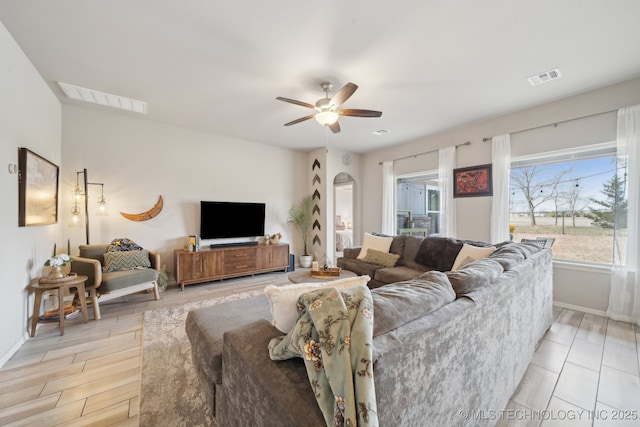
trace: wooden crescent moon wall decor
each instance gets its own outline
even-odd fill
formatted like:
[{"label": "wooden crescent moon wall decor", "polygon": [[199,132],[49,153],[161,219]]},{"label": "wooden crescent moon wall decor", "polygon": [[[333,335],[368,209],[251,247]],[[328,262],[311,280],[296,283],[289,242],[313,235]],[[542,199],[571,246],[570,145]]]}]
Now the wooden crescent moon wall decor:
[{"label": "wooden crescent moon wall decor", "polygon": [[161,195],[160,195],[158,200],[156,204],[150,209],[144,212],[136,214],[132,214],[120,212],[121,215],[126,218],[133,221],[145,221],[153,218],[158,215],[161,211],[163,207],[163,199]]}]

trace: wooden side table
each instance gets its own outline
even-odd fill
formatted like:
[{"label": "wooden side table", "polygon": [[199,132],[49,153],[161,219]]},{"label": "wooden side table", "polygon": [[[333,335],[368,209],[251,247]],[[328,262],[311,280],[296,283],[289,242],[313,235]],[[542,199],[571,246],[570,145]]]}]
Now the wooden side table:
[{"label": "wooden side table", "polygon": [[34,336],[39,317],[40,307],[42,296],[47,291],[51,292],[57,290],[58,294],[59,316],[59,321],[60,335],[64,335],[64,289],[77,288],[84,320],[84,324],[88,322],[88,315],[87,311],[84,282],[89,278],[83,275],[72,275],[61,279],[47,279],[46,277],[40,278],[38,282],[34,282],[29,286],[35,293],[35,298],[30,337]]}]

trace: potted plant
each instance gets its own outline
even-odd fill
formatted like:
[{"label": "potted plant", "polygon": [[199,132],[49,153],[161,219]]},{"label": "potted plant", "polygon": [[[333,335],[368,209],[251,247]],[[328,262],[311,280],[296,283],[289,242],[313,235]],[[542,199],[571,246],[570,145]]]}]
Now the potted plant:
[{"label": "potted plant", "polygon": [[298,227],[301,233],[303,242],[303,255],[299,256],[299,262],[301,267],[307,268],[311,266],[312,260],[312,256],[308,254],[308,250],[307,246],[309,229],[312,221],[312,196],[310,195],[304,198],[297,204],[292,207],[289,212],[289,217],[288,221],[292,223]]}]

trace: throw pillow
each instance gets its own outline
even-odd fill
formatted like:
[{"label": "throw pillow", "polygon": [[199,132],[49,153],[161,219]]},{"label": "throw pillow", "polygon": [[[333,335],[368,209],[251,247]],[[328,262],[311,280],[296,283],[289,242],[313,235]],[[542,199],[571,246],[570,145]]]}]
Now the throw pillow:
[{"label": "throw pillow", "polygon": [[105,264],[102,271],[105,273],[116,271],[131,270],[136,268],[151,267],[148,250],[134,250],[130,251],[126,251],[106,252],[104,255],[104,260]]},{"label": "throw pillow", "polygon": [[363,243],[359,254],[357,257],[357,259],[363,260],[367,253],[368,249],[372,249],[387,253],[388,253],[393,239],[392,237],[388,237],[376,236],[368,233],[364,233]]},{"label": "throw pillow", "polygon": [[327,287],[346,288],[361,285],[365,285],[369,282],[370,277],[366,275],[318,283],[303,283],[281,286],[270,285],[265,288],[264,292],[269,301],[272,318],[272,325],[287,334],[293,327],[298,318],[297,305],[298,298],[303,294],[309,291]]},{"label": "throw pillow", "polygon": [[488,257],[497,249],[493,246],[487,247],[478,247],[471,245],[465,243],[459,253],[455,260],[451,271],[455,271],[472,262],[476,260]]},{"label": "throw pillow", "polygon": [[134,242],[130,239],[126,238],[113,239],[108,248],[107,252],[119,251],[123,251],[142,250],[143,248]]},{"label": "throw pillow", "polygon": [[383,252],[373,249],[368,249],[366,256],[361,260],[364,262],[379,265],[386,267],[394,267],[401,256],[391,253],[387,253]]}]

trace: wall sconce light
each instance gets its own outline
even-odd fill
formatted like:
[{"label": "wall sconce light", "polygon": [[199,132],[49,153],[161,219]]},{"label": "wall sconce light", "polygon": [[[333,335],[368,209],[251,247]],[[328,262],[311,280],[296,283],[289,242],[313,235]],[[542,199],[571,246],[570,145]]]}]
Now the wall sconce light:
[{"label": "wall sconce light", "polygon": [[[98,201],[98,210],[97,215],[102,215],[100,216],[108,215],[107,204],[104,194],[104,184],[100,183],[88,182],[87,174],[87,170],[86,168],[81,171],[77,172],[76,183],[74,191],[74,205],[71,211],[73,224],[77,224],[79,222],[81,213],[79,206],[80,201],[84,197],[85,201],[84,205],[85,205],[84,213],[86,236],[86,245],[90,244],[90,240],[88,202],[89,195],[88,194],[88,185],[101,185],[101,195]],[[83,174],[83,186],[80,185],[80,180],[79,176]]]}]

